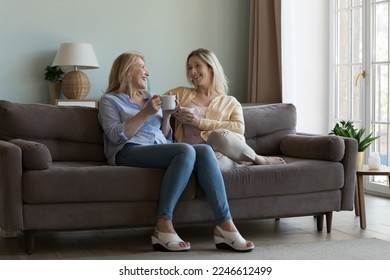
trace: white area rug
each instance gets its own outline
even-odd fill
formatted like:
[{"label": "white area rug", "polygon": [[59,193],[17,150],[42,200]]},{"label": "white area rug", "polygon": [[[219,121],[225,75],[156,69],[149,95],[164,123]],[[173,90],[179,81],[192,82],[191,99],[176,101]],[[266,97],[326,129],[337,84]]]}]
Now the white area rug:
[{"label": "white area rug", "polygon": [[137,251],[124,255],[99,257],[87,259],[116,260],[214,260],[306,260],[390,260],[390,242],[385,241],[378,239],[358,239],[356,240],[334,241],[327,241],[312,243],[289,245],[271,245],[257,246],[254,251],[247,253],[240,253],[218,250],[208,247],[193,247],[191,251],[178,253],[166,252],[156,252],[151,250]]}]

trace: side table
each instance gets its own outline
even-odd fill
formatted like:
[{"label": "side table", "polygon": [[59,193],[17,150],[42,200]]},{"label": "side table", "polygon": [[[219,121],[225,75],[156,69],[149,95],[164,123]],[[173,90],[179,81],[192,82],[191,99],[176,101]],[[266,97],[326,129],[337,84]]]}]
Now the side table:
[{"label": "side table", "polygon": [[93,100],[81,99],[83,100],[75,99],[55,99],[54,101],[54,105],[61,106],[81,106],[94,108],[98,108],[99,102],[98,100]]},{"label": "side table", "polygon": [[363,165],[362,169],[358,170],[357,171],[357,181],[355,195],[355,214],[360,217],[360,227],[363,229],[367,228],[366,227],[366,219],[365,204],[363,184],[363,176],[366,175],[376,176],[377,175],[388,176],[389,178],[389,183],[390,181],[390,167],[385,166],[381,166],[380,169],[369,169],[368,165]]}]

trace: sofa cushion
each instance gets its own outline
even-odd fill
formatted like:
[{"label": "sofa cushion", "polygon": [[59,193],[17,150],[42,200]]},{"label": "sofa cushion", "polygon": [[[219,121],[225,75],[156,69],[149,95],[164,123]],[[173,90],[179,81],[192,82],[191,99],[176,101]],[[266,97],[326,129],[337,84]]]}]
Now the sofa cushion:
[{"label": "sofa cushion", "polygon": [[[23,174],[23,199],[25,203],[37,204],[54,203],[67,203],[110,202],[158,202],[160,195],[160,187],[165,171],[161,169],[141,168],[121,166],[110,166],[100,162],[54,162],[49,169],[41,171],[33,170],[26,170]],[[193,175],[184,192],[181,197],[182,200],[192,200],[195,196],[196,182]]]},{"label": "sofa cushion", "polygon": [[17,138],[34,141],[44,144],[50,151],[53,161],[106,161],[104,153],[103,140],[103,132],[98,121],[98,109],[78,106],[58,106],[43,104],[30,104],[14,103],[0,99],[0,140],[8,141]]},{"label": "sofa cushion", "polygon": [[342,138],[337,136],[318,136],[296,135],[288,135],[282,139],[281,144],[281,151],[283,155],[290,157],[313,159],[327,160],[332,161],[341,161],[343,158],[345,150],[345,146],[344,142]]},{"label": "sofa cushion", "polygon": [[261,197],[284,195],[292,195],[316,192],[324,192],[338,190],[340,192],[344,185],[344,168],[341,162],[283,157],[287,164],[279,165],[256,165],[238,168],[223,172],[227,194],[229,199],[235,199]]},{"label": "sofa cushion", "polygon": [[293,104],[283,103],[279,104],[259,105],[254,106],[246,105],[243,106],[243,112],[245,124],[245,136],[247,144],[256,151],[257,154],[266,155],[277,155],[281,154],[280,148],[280,144],[283,137],[289,134],[296,134],[296,109]]},{"label": "sofa cushion", "polygon": [[46,146],[40,143],[31,141],[27,141],[22,139],[14,139],[9,141],[20,147],[22,151],[22,164],[24,169],[35,170],[43,170],[49,168],[52,163],[52,158],[50,152]]}]

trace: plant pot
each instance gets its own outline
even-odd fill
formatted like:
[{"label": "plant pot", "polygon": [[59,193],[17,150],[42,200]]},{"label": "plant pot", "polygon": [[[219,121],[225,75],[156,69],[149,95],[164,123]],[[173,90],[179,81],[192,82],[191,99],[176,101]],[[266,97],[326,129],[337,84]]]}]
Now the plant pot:
[{"label": "plant pot", "polygon": [[53,82],[49,83],[49,91],[50,95],[49,96],[50,100],[52,100],[59,99],[60,97],[61,87],[61,83],[56,83]]},{"label": "plant pot", "polygon": [[358,152],[357,157],[356,168],[357,170],[361,170],[363,165],[364,153],[365,152]]}]

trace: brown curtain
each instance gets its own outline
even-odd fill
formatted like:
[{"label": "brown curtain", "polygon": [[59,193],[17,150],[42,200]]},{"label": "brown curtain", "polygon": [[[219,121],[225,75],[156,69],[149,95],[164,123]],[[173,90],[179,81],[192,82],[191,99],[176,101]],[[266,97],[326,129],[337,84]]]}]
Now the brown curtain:
[{"label": "brown curtain", "polygon": [[282,87],[281,54],[281,0],[250,0],[250,14],[249,57],[249,67],[248,102],[253,103],[282,103]]}]

